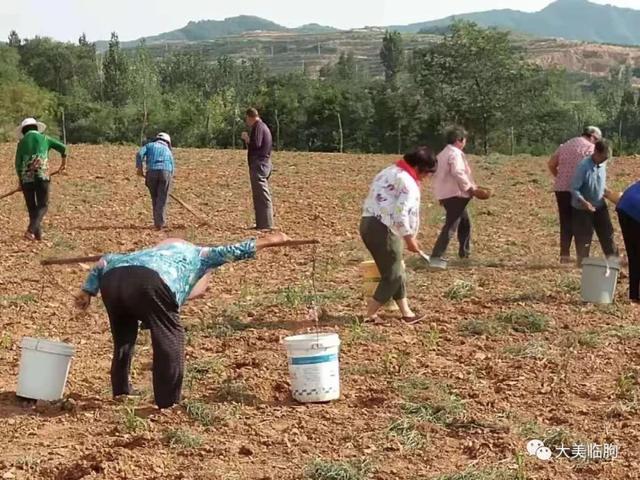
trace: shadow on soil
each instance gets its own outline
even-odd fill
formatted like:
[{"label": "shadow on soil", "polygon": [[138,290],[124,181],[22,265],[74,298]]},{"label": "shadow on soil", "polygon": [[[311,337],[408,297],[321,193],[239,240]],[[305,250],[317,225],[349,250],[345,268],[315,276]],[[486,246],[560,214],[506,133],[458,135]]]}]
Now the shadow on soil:
[{"label": "shadow on soil", "polygon": [[4,392],[0,392],[0,419],[24,416],[36,415],[50,418],[65,415],[74,415],[80,411],[84,412],[93,411],[102,408],[105,400],[95,397],[84,396],[77,394],[71,394],[65,397],[61,400],[52,402],[38,401],[17,396],[15,392],[9,391]]}]

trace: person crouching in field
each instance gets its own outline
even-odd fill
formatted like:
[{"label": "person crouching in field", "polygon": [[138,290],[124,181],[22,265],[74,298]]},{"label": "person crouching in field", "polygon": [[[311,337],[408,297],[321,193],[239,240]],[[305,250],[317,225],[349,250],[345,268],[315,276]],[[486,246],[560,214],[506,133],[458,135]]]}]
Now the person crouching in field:
[{"label": "person crouching in field", "polygon": [[62,161],[59,171],[64,171],[66,167],[67,155],[67,147],[62,143],[42,133],[46,130],[46,125],[33,118],[26,118],[17,129],[17,135],[20,139],[17,146],[15,161],[15,167],[18,178],[19,186],[23,193],[29,216],[29,224],[24,237],[30,240],[43,240],[42,223],[48,207],[50,184],[48,151],[52,149],[58,151],[62,157]]},{"label": "person crouching in field", "polygon": [[626,189],[619,201],[616,208],[623,237],[628,259],[629,269],[629,297],[632,303],[640,303],[640,181],[638,181]]},{"label": "person crouching in field", "polygon": [[605,202],[606,184],[606,162],[609,157],[609,144],[605,141],[600,139],[595,145],[594,153],[580,162],[577,167],[571,183],[573,232],[576,240],[577,260],[578,266],[582,265],[583,259],[589,257],[591,243],[594,229],[597,235],[604,253],[606,257],[616,257],[618,253],[614,240],[614,232],[607,206]]},{"label": "person crouching in field", "polygon": [[[143,146],[136,155],[136,164],[137,172],[139,176],[145,177],[145,183],[149,191],[152,201],[153,217],[154,225],[157,230],[163,229],[166,225],[166,213],[167,203],[172,184],[172,180],[175,164],[171,146],[171,138],[167,133],[161,132],[151,141]],[[143,159],[146,164],[146,175],[143,169]]]},{"label": "person crouching in field", "polygon": [[433,178],[433,186],[435,197],[444,208],[446,213],[445,223],[432,250],[431,265],[443,269],[445,264],[441,260],[447,249],[450,241],[457,232],[459,247],[458,255],[462,259],[469,258],[471,247],[471,222],[467,210],[467,206],[474,195],[477,187],[473,179],[470,166],[463,151],[467,141],[467,133],[462,127],[451,127],[444,133],[447,145],[438,155],[437,160],[438,166]]},{"label": "person crouching in field", "polygon": [[177,239],[166,240],[152,248],[131,253],[106,255],[93,267],[76,298],[76,307],[85,311],[89,306],[91,298],[100,292],[108,314],[114,345],[111,373],[113,397],[130,394],[129,373],[140,322],[150,330],[153,352],[153,385],[155,402],[159,408],[168,408],[180,401],[184,370],[184,330],[179,317],[181,307],[186,301],[203,295],[207,287],[210,271],[227,263],[255,257],[256,253],[265,248],[281,246],[290,240],[285,234],[279,233],[230,245],[214,247],[202,247]]},{"label": "person crouching in field", "polygon": [[402,260],[403,254],[403,243],[410,252],[421,253],[416,237],[419,228],[420,190],[420,182],[436,170],[436,158],[429,147],[421,147],[404,155],[403,159],[381,171],[374,179],[364,205],[360,226],[361,238],[374,259],[380,273],[381,279],[373,296],[368,302],[367,321],[378,321],[377,311],[393,297],[400,309],[403,321],[409,324],[420,322],[427,317],[415,314],[409,307],[406,293],[406,278]]}]

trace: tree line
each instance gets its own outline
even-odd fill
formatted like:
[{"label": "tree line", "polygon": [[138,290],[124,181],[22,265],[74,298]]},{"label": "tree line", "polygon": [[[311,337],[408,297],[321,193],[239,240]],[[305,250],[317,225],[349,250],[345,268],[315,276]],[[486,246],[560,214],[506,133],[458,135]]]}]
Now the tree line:
[{"label": "tree line", "polygon": [[83,34],[77,44],[58,42],[48,38],[22,39],[13,31],[6,44],[0,46],[0,140],[11,140],[16,123],[26,116],[37,116],[69,143],[138,143],[160,131],[169,131],[177,146],[239,148],[245,108],[255,105],[273,132],[275,147],[280,150],[396,153],[418,144],[441,145],[441,132],[452,122],[463,126],[470,132],[470,149],[476,153],[545,154],[589,124],[599,125],[613,141],[618,154],[640,151],[640,107],[638,90],[632,86],[634,70],[622,65],[603,77],[572,74],[560,69],[545,70],[528,61],[523,50],[514,43],[508,32],[481,28],[472,23],[456,22],[437,43],[407,53],[400,33],[387,31],[380,48],[380,60],[384,68],[384,78],[373,78],[352,54],[342,53],[336,63],[324,66],[316,79],[301,73],[273,75],[259,58],[237,61],[226,56],[213,61],[198,53],[179,52],[155,59],[143,41],[136,49],[122,49],[117,34],[113,33],[107,51],[99,54]]}]

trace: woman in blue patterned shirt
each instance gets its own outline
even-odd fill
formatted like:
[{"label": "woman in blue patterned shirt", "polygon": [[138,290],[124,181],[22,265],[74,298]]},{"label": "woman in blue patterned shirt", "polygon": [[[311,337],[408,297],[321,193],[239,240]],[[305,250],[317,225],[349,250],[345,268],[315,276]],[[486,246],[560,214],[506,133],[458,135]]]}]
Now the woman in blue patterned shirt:
[{"label": "woman in blue patterned shirt", "polygon": [[88,308],[92,297],[100,292],[108,314],[114,343],[114,351],[111,370],[112,391],[114,396],[130,394],[129,372],[140,322],[150,330],[153,350],[153,383],[155,403],[161,408],[167,408],[180,401],[184,369],[184,330],[179,319],[179,309],[186,301],[203,295],[206,290],[210,271],[227,263],[255,257],[256,252],[264,248],[283,246],[289,239],[285,234],[277,233],[258,239],[253,239],[231,245],[212,247],[202,247],[177,239],[166,240],[155,247],[126,254],[110,254],[103,257],[91,270],[81,290],[76,296],[76,306],[84,311]]}]

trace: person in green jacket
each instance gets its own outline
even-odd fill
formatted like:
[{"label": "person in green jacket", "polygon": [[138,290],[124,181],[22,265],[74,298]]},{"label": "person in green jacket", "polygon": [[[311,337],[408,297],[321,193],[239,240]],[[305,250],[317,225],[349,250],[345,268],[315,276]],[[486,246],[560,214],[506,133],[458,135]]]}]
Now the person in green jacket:
[{"label": "person in green jacket", "polygon": [[15,165],[19,186],[23,193],[29,214],[29,225],[24,237],[30,240],[42,240],[42,229],[41,224],[48,208],[50,177],[48,171],[49,164],[48,153],[52,148],[62,155],[62,162],[59,170],[62,171],[66,168],[67,148],[64,144],[41,133],[46,129],[46,125],[33,118],[27,118],[22,122],[17,131],[19,142],[17,146]]}]

